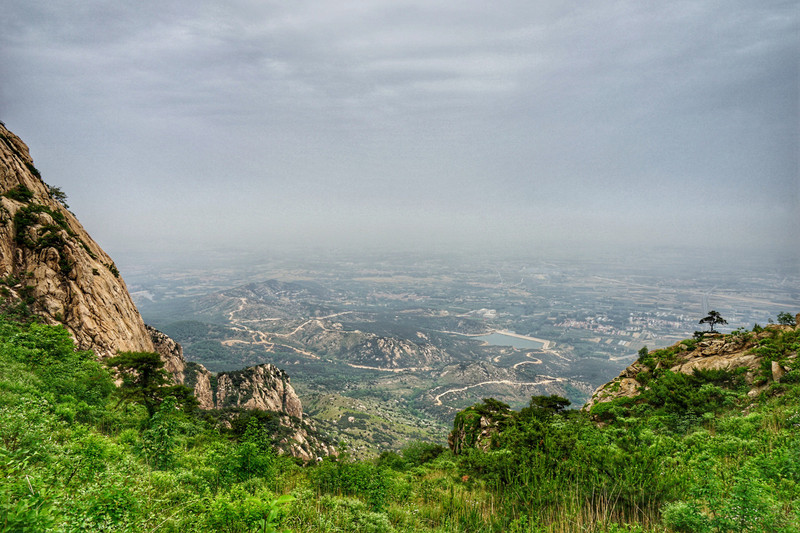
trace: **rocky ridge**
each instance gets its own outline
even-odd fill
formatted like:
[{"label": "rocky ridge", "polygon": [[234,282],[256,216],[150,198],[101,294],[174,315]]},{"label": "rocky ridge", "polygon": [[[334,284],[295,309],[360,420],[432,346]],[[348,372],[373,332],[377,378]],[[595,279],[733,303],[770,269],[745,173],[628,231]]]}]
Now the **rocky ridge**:
[{"label": "rocky ridge", "polygon": [[102,360],[121,351],[158,352],[176,383],[191,386],[202,410],[232,408],[272,411],[280,414],[280,423],[289,431],[278,447],[284,452],[308,461],[336,451],[317,439],[313,425],[302,418],[302,406],[285,372],[271,365],[262,365],[215,376],[200,364],[186,362],[180,345],[162,332],[145,325],[113,261],[91,237],[63,202],[63,193],[45,183],[34,165],[27,146],[0,122],[0,304],[6,311],[36,315],[49,324],[62,324],[70,332],[79,350],[93,350]]},{"label": "rocky ridge", "polygon": [[[654,370],[664,368],[676,373],[691,374],[697,370],[731,370],[743,369],[745,382],[750,386],[749,396],[756,396],[769,385],[758,380],[764,357],[754,350],[760,340],[768,337],[780,330],[786,331],[800,328],[800,314],[797,314],[795,326],[769,324],[759,332],[727,335],[719,334],[707,334],[699,341],[686,340],[682,341],[663,351],[667,355],[653,361],[646,357],[642,357],[622,371],[619,376],[596,390],[583,409],[589,411],[594,405],[625,397],[633,398],[639,395],[642,390],[647,390],[642,378]],[[799,367],[796,351],[781,364],[777,361],[770,361],[770,372],[772,381],[778,382],[786,372]],[[647,355],[653,355],[657,352],[651,352]]]},{"label": "rocky ridge", "polygon": [[164,368],[172,375],[176,383],[191,386],[201,409],[209,410],[230,407],[281,412],[302,419],[302,406],[285,372],[270,364],[249,367],[239,371],[223,372],[214,375],[201,364],[188,362],[184,358],[182,346],[165,334],[147,325],[147,330],[151,337],[155,350],[161,357],[165,364]]}]

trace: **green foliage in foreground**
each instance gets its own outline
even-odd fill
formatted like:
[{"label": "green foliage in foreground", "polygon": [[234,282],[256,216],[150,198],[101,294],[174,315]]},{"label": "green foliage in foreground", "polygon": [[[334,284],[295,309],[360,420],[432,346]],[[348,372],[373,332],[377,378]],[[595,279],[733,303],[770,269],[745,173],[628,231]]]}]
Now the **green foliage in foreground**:
[{"label": "green foliage in foreground", "polygon": [[[788,373],[780,383],[769,383],[759,398],[750,401],[738,376],[709,373],[682,378],[656,371],[647,384],[653,392],[638,401],[607,407],[600,425],[586,413],[564,410],[567,404],[559,397],[533,397],[530,407],[514,413],[492,399],[463,412],[462,420],[504,414],[488,452],[466,449],[457,456],[435,444],[415,443],[398,453],[388,452],[372,463],[329,459],[306,467],[271,452],[271,436],[256,416],[241,420],[234,432],[223,432],[176,396],[153,390],[150,414],[145,397],[116,389],[108,369],[96,362],[91,353],[76,351],[65,329],[37,324],[20,325],[0,318],[0,531],[263,532],[290,530],[296,532],[600,532],[786,532],[800,530],[800,380]],[[783,331],[758,342],[757,351],[782,362],[797,350],[797,332]]]}]

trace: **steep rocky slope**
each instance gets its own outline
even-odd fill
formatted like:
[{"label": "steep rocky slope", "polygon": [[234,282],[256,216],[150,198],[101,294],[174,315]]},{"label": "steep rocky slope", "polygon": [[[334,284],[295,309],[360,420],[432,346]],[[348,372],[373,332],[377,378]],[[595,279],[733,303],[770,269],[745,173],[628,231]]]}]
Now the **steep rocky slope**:
[{"label": "steep rocky slope", "polygon": [[120,351],[153,351],[153,346],[144,324],[112,260],[88,234],[70,211],[57,199],[58,193],[43,182],[31,159],[28,147],[0,123],[0,277],[3,283],[2,294],[8,298],[23,302],[48,323],[61,323],[70,331],[80,349],[92,349],[102,358]]},{"label": "steep rocky slope", "polygon": [[313,426],[302,420],[302,406],[285,373],[269,364],[214,376],[201,365],[185,362],[181,346],[166,335],[145,325],[113,261],[90,236],[63,203],[63,194],[43,181],[24,143],[0,122],[0,303],[6,310],[20,314],[35,314],[49,324],[64,324],[81,350],[92,350],[102,359],[123,351],[158,352],[165,364],[165,368],[177,383],[191,385],[203,409],[240,408],[279,412],[282,426],[287,428],[282,450],[307,460],[334,451],[313,436]]}]

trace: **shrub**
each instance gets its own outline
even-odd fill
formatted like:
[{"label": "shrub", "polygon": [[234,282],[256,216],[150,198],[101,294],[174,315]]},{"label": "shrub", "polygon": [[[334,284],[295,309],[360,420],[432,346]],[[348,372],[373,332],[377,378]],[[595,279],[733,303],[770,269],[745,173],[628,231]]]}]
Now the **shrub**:
[{"label": "shrub", "polygon": [[311,474],[310,478],[312,483],[319,492],[357,496],[364,498],[374,511],[381,511],[386,504],[389,480],[385,469],[377,466],[365,463],[345,463],[329,461],[324,461]]},{"label": "shrub", "polygon": [[52,198],[62,204],[65,208],[69,208],[68,204],[66,203],[67,197],[66,193],[59,187],[55,186],[48,185],[49,192]]},{"label": "shrub", "polygon": [[406,446],[402,451],[402,455],[406,462],[410,466],[420,466],[429,462],[435,459],[446,450],[444,447],[437,444],[415,441]]},{"label": "shrub", "polygon": [[40,171],[32,164],[28,162],[25,162],[25,165],[34,176],[41,180],[42,178]]},{"label": "shrub", "polygon": [[793,370],[786,373],[780,380],[781,383],[787,384],[791,384],[800,383],[800,370]]},{"label": "shrub", "polygon": [[119,278],[120,274],[118,269],[114,263],[106,263],[104,266],[110,271],[115,278]]},{"label": "shrub", "polygon": [[23,203],[28,203],[33,197],[33,192],[25,186],[21,185],[17,185],[7,191],[4,195],[9,198]]},{"label": "shrub", "polygon": [[697,345],[697,340],[693,339],[686,339],[679,343],[685,346],[686,346],[687,350],[691,351],[695,349]]},{"label": "shrub", "polygon": [[678,533],[703,533],[712,530],[707,517],[701,513],[696,504],[682,501],[666,504],[662,510],[662,518],[665,525],[670,529]]}]

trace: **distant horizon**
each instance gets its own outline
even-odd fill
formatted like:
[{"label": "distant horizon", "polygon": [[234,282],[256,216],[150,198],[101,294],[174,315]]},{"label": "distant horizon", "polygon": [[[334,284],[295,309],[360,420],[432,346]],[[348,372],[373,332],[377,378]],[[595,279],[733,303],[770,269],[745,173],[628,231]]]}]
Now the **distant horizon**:
[{"label": "distant horizon", "polygon": [[431,250],[427,249],[379,248],[305,247],[300,245],[293,247],[253,248],[223,247],[154,253],[141,250],[107,251],[116,262],[125,278],[128,268],[149,272],[227,269],[241,270],[274,262],[289,262],[305,265],[324,263],[338,264],[354,261],[364,264],[405,264],[416,260],[462,263],[468,266],[488,261],[545,263],[550,262],[571,264],[580,269],[593,264],[617,267],[633,271],[643,270],[650,274],[660,272],[687,277],[706,277],[716,272],[730,276],[758,273],[783,277],[800,292],[800,264],[796,253],[776,254],[757,253],[754,249],[699,247],[632,246],[625,248],[611,248],[599,246],[592,248],[560,247],[540,247],[536,249],[516,249],[456,248]]}]

